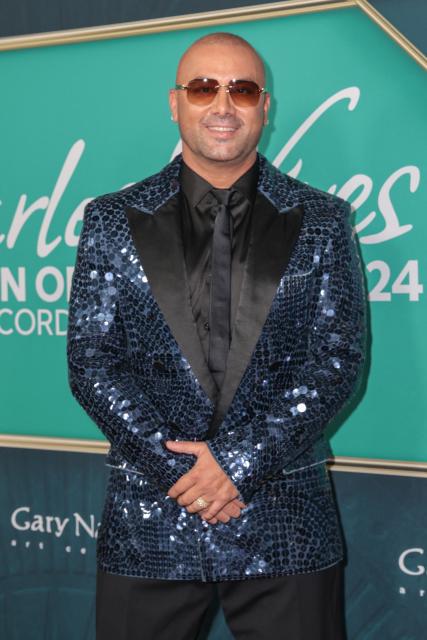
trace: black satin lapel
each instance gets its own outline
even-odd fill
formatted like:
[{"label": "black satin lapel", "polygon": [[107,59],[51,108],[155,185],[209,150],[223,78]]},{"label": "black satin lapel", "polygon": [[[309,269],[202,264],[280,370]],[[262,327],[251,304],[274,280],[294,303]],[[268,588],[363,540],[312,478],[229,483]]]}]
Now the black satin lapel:
[{"label": "black satin lapel", "polygon": [[178,345],[194,372],[200,384],[213,403],[217,395],[216,386],[208,368],[198,334],[192,311],[185,265],[180,223],[178,212],[179,200],[176,195],[154,214],[148,214],[128,206],[126,212],[132,237],[140,260],[154,296]]},{"label": "black satin lapel", "polygon": [[301,228],[304,208],[300,205],[280,214],[275,208],[262,194],[258,193],[257,199],[262,198],[262,204],[257,200],[251,227],[250,242],[238,308],[233,329],[232,340],[225,374],[214,414],[206,438],[214,437],[230,405],[248,364],[269,312],[281,278],[284,274]]}]

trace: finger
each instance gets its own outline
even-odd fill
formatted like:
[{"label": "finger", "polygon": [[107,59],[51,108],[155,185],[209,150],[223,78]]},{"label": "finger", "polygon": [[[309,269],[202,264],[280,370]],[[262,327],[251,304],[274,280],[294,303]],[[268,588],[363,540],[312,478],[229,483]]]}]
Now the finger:
[{"label": "finger", "polygon": [[235,518],[239,517],[241,513],[241,510],[236,504],[230,503],[226,505],[225,506],[223,510],[224,511],[229,515],[234,518]]},{"label": "finger", "polygon": [[230,512],[230,505],[226,505],[223,509],[219,511],[214,519],[209,519],[208,522],[210,522],[213,520],[218,520],[222,522],[228,522],[231,518],[232,517],[239,517],[237,516],[232,516]]},{"label": "finger", "polygon": [[198,512],[198,514],[202,519],[211,524],[215,524],[217,522],[217,518],[215,516],[211,517],[206,517],[208,510],[208,508],[204,508]]},{"label": "finger", "polygon": [[229,515],[234,518],[240,517],[242,509],[246,507],[245,503],[241,501],[236,498],[232,500],[223,507],[223,510]]},{"label": "finger", "polygon": [[[182,494],[178,499],[179,503],[185,505],[190,514],[204,510],[211,517],[215,516],[217,511],[219,511],[226,504],[230,502],[230,500],[234,500],[234,498],[227,497],[217,498],[214,500],[212,496],[209,496],[209,490],[204,492],[201,483],[199,482],[193,486],[191,490],[186,493],[188,494]],[[208,503],[209,507],[202,507],[198,505],[197,500],[200,496],[202,498]],[[206,511],[213,508],[216,512]],[[215,494],[211,490],[211,493]]]},{"label": "finger", "polygon": [[231,519],[229,515],[223,510],[221,510],[216,516],[217,520],[223,523],[227,523]]},{"label": "finger", "polygon": [[218,513],[223,509],[224,505],[224,501],[217,500],[213,500],[210,505],[203,510],[203,514],[205,515],[206,519],[209,519],[213,517],[218,517]]},{"label": "finger", "polygon": [[195,483],[190,489],[182,493],[177,497],[177,501],[181,506],[185,506],[189,508],[190,512],[196,512],[207,507],[202,507],[195,501],[199,498],[203,498],[207,503],[212,502],[207,499],[206,495],[199,490],[194,488],[198,486]]},{"label": "finger", "polygon": [[233,505],[239,509],[240,510],[241,510],[246,507],[245,503],[244,503],[236,498],[233,499],[226,503],[227,507],[229,505]]},{"label": "finger", "polygon": [[[245,503],[235,498],[227,503],[222,502],[221,510],[225,510],[226,514],[234,518],[240,517],[241,513],[241,509],[245,507]],[[212,518],[218,515],[217,513],[212,516],[213,502],[206,508],[200,508],[195,501],[188,506],[187,507],[187,512],[192,513],[198,512],[201,517],[207,521],[211,523]],[[206,499],[206,496],[200,496],[202,497]],[[177,499],[180,501],[181,497]]]},{"label": "finger", "polygon": [[211,523],[217,519],[216,516],[206,518],[206,513],[207,509],[201,510],[203,511],[198,512],[198,515],[204,520],[210,523]]},{"label": "finger", "polygon": [[241,509],[237,505],[233,503],[229,503],[224,507],[224,511],[229,515],[234,518],[240,517],[241,513]]},{"label": "finger", "polygon": [[[207,507],[201,507],[197,501],[197,498],[191,501],[186,508],[189,513],[195,513],[203,511],[205,511],[210,508],[209,500],[208,500],[202,495],[203,496],[198,496],[204,499],[209,506]],[[180,498],[178,498],[179,502]]]},{"label": "finger", "polygon": [[230,520],[229,514],[225,512],[226,507],[224,507],[224,509],[219,512],[218,513],[216,517],[210,518],[206,518],[206,515],[201,517],[205,520],[210,524],[215,524],[219,521],[226,523]]},{"label": "finger", "polygon": [[176,499],[179,496],[190,489],[196,484],[196,480],[195,480],[191,470],[185,474],[168,490],[167,494],[171,497]]},{"label": "finger", "polygon": [[[199,511],[208,507],[201,507],[196,501],[201,497],[208,505],[212,504],[215,493],[212,489],[212,487],[207,486],[199,480],[192,485],[191,488],[181,494],[177,499],[177,500],[180,505],[188,507],[189,512],[192,513]],[[210,491],[212,495],[208,495]],[[223,501],[227,503],[227,500]]]},{"label": "finger", "polygon": [[244,502],[240,500],[237,497],[231,500],[231,502],[235,503],[237,505],[242,509],[246,507],[247,506]]},{"label": "finger", "polygon": [[164,445],[169,449],[174,451],[178,453],[187,453],[192,454],[198,456],[203,452],[205,448],[203,447],[202,443],[198,442],[188,441],[181,441],[167,440]]},{"label": "finger", "polygon": [[[210,524],[215,524],[219,522],[225,522],[227,521],[226,518],[219,516],[221,517],[215,517],[210,519],[206,519],[206,523],[207,522]],[[204,517],[203,519],[205,519]]]}]

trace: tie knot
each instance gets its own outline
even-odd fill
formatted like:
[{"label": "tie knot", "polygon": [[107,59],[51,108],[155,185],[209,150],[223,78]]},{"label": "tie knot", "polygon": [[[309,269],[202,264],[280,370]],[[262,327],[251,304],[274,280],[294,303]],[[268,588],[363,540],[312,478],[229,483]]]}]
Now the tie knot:
[{"label": "tie knot", "polygon": [[218,203],[223,205],[226,207],[229,205],[230,199],[235,190],[232,189],[211,189],[211,191],[214,196],[218,202]]}]

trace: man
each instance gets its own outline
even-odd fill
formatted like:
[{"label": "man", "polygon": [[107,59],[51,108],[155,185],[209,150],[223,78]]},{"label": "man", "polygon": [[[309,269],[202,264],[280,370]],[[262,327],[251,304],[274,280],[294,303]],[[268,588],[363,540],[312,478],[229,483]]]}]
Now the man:
[{"label": "man", "polygon": [[112,443],[106,462],[111,468],[97,546],[97,639],[196,639],[215,588],[229,626],[236,639],[336,640],[344,638],[342,603],[343,544],[326,461],[331,451],[323,433],[327,424],[353,393],[363,364],[365,344],[365,299],[361,267],[345,201],[278,172],[256,149],[270,107],[262,60],[249,43],[237,36],[218,33],[200,38],[184,54],[178,66],[176,88],[170,91],[170,109],[182,135],[182,153],[157,174],[121,191],[96,198],[86,207],[71,290],[67,351],[71,392]]}]

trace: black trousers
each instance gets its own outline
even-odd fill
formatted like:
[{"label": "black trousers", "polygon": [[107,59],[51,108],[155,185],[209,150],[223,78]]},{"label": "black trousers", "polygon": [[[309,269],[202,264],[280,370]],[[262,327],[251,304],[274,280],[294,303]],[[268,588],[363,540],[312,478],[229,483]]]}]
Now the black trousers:
[{"label": "black trousers", "polygon": [[345,640],[343,584],[343,562],[317,572],[271,578],[265,577],[237,580],[212,582],[134,578],[110,574],[97,570],[96,610],[96,640],[195,640],[207,637],[204,631],[212,613],[212,601],[219,600],[229,628],[236,640]]}]

